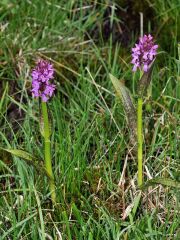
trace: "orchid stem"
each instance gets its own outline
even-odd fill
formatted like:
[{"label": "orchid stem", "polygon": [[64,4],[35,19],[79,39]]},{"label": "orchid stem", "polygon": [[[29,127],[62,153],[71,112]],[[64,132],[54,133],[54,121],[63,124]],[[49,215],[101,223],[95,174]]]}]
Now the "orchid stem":
[{"label": "orchid stem", "polygon": [[143,102],[142,97],[138,97],[138,101],[137,116],[137,129],[138,151],[138,186],[140,187],[142,185],[143,181],[143,168],[142,149],[143,140],[142,135],[142,108]]},{"label": "orchid stem", "polygon": [[49,123],[47,107],[46,102],[42,102],[42,111],[44,127],[44,148],[45,166],[46,170],[49,177],[49,186],[51,194],[51,199],[54,204],[56,201],[56,195],[55,190],[54,177],[52,169],[51,154],[51,149],[50,132]]}]

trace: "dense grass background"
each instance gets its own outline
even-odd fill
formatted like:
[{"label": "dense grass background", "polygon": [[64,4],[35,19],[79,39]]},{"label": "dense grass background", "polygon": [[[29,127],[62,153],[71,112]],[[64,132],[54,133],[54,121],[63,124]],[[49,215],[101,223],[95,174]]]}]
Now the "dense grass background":
[{"label": "dense grass background", "polygon": [[[130,54],[131,48],[137,40],[139,35],[139,11],[144,12],[144,32],[152,32],[159,46],[159,52],[153,73],[153,81],[149,92],[149,96],[144,98],[145,103],[144,114],[144,171],[145,181],[153,177],[167,177],[180,182],[179,172],[180,168],[178,143],[179,138],[180,64],[180,46],[178,56],[178,43],[180,35],[180,5],[178,0],[164,1],[160,0],[146,1],[109,1],[35,0],[14,1],[2,0],[0,4],[0,142],[1,148],[26,150],[39,160],[32,163],[11,155],[4,151],[0,150],[0,239],[108,239],[180,239],[179,197],[179,189],[156,185],[145,189],[140,207],[128,216],[127,212],[131,209],[138,192],[136,179],[137,171],[136,157],[131,150],[129,131],[122,105],[115,95],[108,73],[114,74],[118,79],[123,79],[134,96],[138,80],[138,74],[132,74],[131,58]],[[39,102],[31,97],[31,80],[30,73],[38,57],[53,61],[56,71],[57,93],[48,105],[52,126],[52,143],[53,165],[57,191],[58,203],[54,208],[51,204],[47,180],[42,170],[43,162],[43,143],[40,128],[41,123]]]}]

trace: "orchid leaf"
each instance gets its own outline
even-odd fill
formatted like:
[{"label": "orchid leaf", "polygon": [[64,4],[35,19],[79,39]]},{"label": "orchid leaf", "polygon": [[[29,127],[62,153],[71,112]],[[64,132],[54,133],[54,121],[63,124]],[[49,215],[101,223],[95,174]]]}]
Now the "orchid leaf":
[{"label": "orchid leaf", "polygon": [[39,171],[44,174],[46,174],[49,178],[49,176],[44,167],[40,164],[38,159],[29,153],[25,151],[17,149],[6,149],[2,148],[0,149],[11,154],[17,157],[21,158],[27,162],[28,164],[33,166]]},{"label": "orchid leaf", "polygon": [[34,162],[38,160],[29,153],[25,151],[16,149],[4,149],[3,147],[2,151],[3,150],[10,153],[15,156],[18,157],[19,157],[28,161],[28,162],[30,161],[34,161]]},{"label": "orchid leaf", "polygon": [[176,188],[180,188],[180,182],[174,180],[169,178],[153,178],[155,179],[148,180],[141,188],[143,189],[148,187],[154,185],[160,184],[164,186]]},{"label": "orchid leaf", "polygon": [[143,74],[139,81],[138,86],[138,95],[141,96],[145,96],[147,92],[147,90],[151,81],[152,72],[153,70],[154,63],[155,59],[151,64],[148,71],[143,73]]},{"label": "orchid leaf", "polygon": [[136,127],[137,123],[136,116],[136,111],[131,98],[129,90],[126,88],[123,82],[119,80],[115,77],[113,75],[109,74],[110,78],[118,96],[119,96],[122,102],[124,109],[125,112],[127,117],[128,123],[130,129],[131,135],[131,142],[135,145],[137,137],[137,132]]}]

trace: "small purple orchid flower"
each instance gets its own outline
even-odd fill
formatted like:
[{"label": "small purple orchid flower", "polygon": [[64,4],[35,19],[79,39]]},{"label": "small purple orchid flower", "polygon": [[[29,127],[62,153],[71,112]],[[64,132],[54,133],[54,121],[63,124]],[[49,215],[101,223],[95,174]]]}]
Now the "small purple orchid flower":
[{"label": "small purple orchid flower", "polygon": [[139,38],[139,43],[134,45],[136,46],[133,48],[132,49],[132,59],[131,63],[134,64],[133,71],[136,71],[137,69],[138,68],[142,70],[144,70],[144,72],[147,72],[149,69],[149,67],[152,62],[157,54],[158,45],[155,45],[154,42],[153,38],[150,34],[148,35],[144,35],[144,36]]},{"label": "small purple orchid flower", "polygon": [[54,77],[54,69],[52,64],[45,60],[39,59],[36,66],[32,71],[32,93],[33,97],[41,97],[41,98],[43,102],[47,102],[49,99],[53,94],[55,89],[55,85],[50,82]]}]

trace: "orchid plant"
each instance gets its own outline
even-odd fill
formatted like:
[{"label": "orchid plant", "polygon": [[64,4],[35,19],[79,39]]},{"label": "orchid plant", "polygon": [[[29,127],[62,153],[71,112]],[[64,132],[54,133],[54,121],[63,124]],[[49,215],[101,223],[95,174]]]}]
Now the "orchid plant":
[{"label": "orchid plant", "polygon": [[[149,34],[150,35],[145,35],[139,39],[139,43],[134,45],[136,46],[132,49],[132,62],[130,63],[134,64],[133,69],[134,73],[139,67],[140,71],[140,76],[143,76],[143,72],[149,73],[147,72],[149,71],[151,65],[154,60],[157,53],[158,45],[155,44],[152,36]],[[143,128],[142,113],[143,99],[143,95],[144,93],[138,90],[137,114],[137,136],[138,150],[138,154],[137,158],[138,160],[138,186],[141,186],[143,182],[143,147],[142,149],[143,141],[143,134],[142,130]]]},{"label": "orchid plant", "polygon": [[132,59],[131,63],[134,65],[132,71],[135,72],[139,69],[140,71],[140,80],[138,86],[138,90],[137,94],[138,98],[137,103],[137,111],[134,107],[133,102],[129,93],[129,92],[123,83],[110,74],[110,77],[113,84],[117,93],[120,97],[122,101],[128,120],[129,127],[131,132],[131,139],[136,139],[135,142],[137,142],[137,151],[138,173],[138,186],[140,187],[143,183],[143,122],[142,118],[143,96],[145,95],[151,79],[152,69],[155,58],[157,54],[158,45],[154,43],[154,38],[150,35],[145,35],[139,38],[139,41],[132,50]]},{"label": "orchid plant", "polygon": [[54,77],[54,69],[52,64],[51,64],[47,61],[40,59],[37,63],[36,67],[32,70],[32,93],[33,97],[37,98],[41,98],[42,113],[43,125],[44,148],[45,167],[47,174],[49,178],[49,184],[51,195],[52,202],[55,203],[56,201],[55,186],[54,181],[54,177],[52,169],[51,152],[50,130],[48,114],[47,105],[47,101],[52,97],[55,90],[55,86],[52,82],[52,81]]}]

